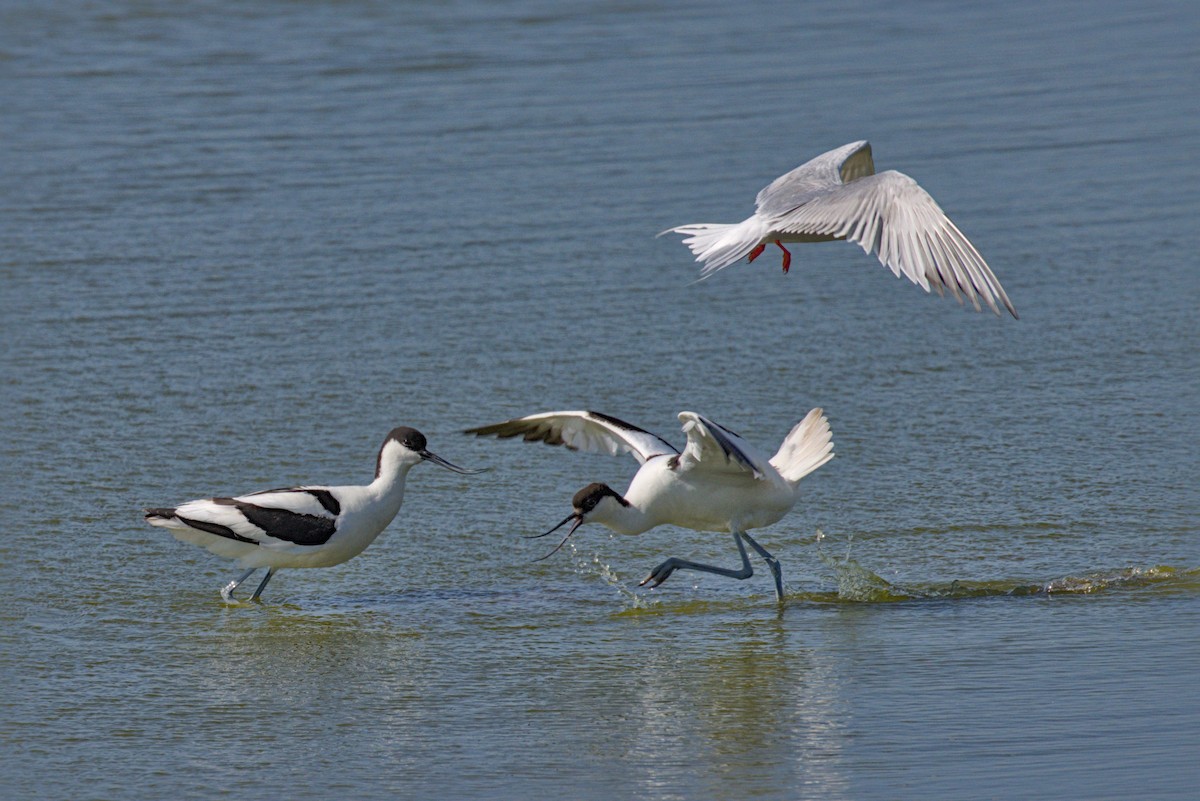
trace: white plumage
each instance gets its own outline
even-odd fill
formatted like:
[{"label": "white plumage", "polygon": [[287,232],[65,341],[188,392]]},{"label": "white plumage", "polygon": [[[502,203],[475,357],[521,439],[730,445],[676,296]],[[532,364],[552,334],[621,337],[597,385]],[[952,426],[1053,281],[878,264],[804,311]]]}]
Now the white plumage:
[{"label": "white plumage", "polygon": [[235,497],[192,500],[176,507],[145,509],[145,518],[150,524],[168,529],[177,538],[203,547],[216,554],[239,562],[247,572],[221,589],[225,601],[232,602],[232,592],[256,569],[267,566],[268,572],[250,599],[257,599],[278,568],[330,567],[359,555],[392,522],[402,503],[408,470],[425,460],[457,472],[467,474],[478,472],[461,469],[427,450],[425,437],[416,429],[401,427],[391,430],[379,450],[374,481],[364,486],[305,486],[263,491]]},{"label": "white plumage", "polygon": [[877,255],[882,264],[927,290],[948,291],[961,302],[964,296],[980,311],[980,299],[999,315],[998,301],[1016,318],[1017,313],[1001,285],[978,251],[921,186],[908,176],[894,170],[875,174],[870,144],[859,140],[823,154],[779,177],[757,194],[755,214],[737,224],[688,224],[661,232],[686,234],[683,241],[703,264],[701,279],[748,256],[751,262],[772,242],[783,251],[783,272],[789,271],[791,256],[782,243],[795,243],[848,240]]},{"label": "white plumage", "polygon": [[747,534],[748,530],[773,524],[787,514],[799,499],[799,480],[833,458],[831,431],[821,409],[815,408],[792,429],[775,455],[768,460],[737,434],[692,411],[678,413],[688,440],[682,452],[656,435],[618,419],[592,411],[567,411],[538,414],[471,429],[465,433],[504,438],[520,436],[527,440],[610,454],[629,452],[642,464],[623,496],[602,483],[592,483],[573,496],[573,513],[541,537],[571,522],[571,529],[551,554],[558,550],[583,523],[596,522],[622,534],[639,534],[661,524],[672,524],[695,530],[732,533],[742,559],[741,569],[721,568],[672,557],[659,564],[641,584],[657,587],[677,569],[699,570],[744,580],[754,574],[743,543],[749,543],[766,561],[774,577],[777,597],[782,598],[782,572],[776,559]]}]

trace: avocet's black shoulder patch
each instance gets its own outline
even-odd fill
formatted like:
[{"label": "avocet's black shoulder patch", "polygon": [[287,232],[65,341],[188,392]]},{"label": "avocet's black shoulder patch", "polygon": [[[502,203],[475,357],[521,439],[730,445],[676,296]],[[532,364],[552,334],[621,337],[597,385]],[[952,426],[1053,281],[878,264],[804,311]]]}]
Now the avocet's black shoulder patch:
[{"label": "avocet's black shoulder patch", "polygon": [[339,515],[341,510],[340,502],[337,499],[328,489],[318,488],[303,488],[298,490],[312,495],[320,504],[325,510],[335,517]]}]

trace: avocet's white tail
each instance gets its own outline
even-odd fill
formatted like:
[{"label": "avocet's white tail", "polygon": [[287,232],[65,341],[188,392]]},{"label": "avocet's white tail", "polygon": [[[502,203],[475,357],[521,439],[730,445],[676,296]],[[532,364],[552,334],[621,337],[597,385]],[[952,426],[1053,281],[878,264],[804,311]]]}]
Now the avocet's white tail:
[{"label": "avocet's white tail", "polygon": [[701,279],[706,278],[717,271],[734,263],[746,256],[760,243],[768,229],[756,218],[752,217],[738,224],[690,224],[662,231],[658,236],[670,233],[684,234],[683,243],[695,254],[697,262],[702,262]]},{"label": "avocet's white tail", "polygon": [[793,484],[826,463],[834,457],[831,430],[821,408],[814,408],[790,432],[770,462],[786,480]]}]

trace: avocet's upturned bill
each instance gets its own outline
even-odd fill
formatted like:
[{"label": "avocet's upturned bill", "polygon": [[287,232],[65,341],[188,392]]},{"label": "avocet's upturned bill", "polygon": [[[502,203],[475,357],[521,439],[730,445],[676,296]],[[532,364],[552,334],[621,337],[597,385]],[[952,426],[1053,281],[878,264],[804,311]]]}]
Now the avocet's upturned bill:
[{"label": "avocet's upturned bill", "polygon": [[775,180],[757,194],[755,214],[738,224],[691,224],[672,228],[659,234],[676,233],[687,235],[683,241],[703,264],[701,279],[748,256],[750,263],[772,242],[783,251],[783,272],[788,273],[792,256],[782,243],[795,243],[848,240],[877,255],[882,264],[927,290],[948,291],[961,302],[964,296],[980,311],[980,299],[999,315],[998,301],[1016,318],[1017,313],[998,280],[976,249],[923,188],[907,175],[891,170],[876,174],[869,142],[860,140],[822,154]]},{"label": "avocet's upturned bill", "polygon": [[220,590],[225,602],[233,602],[232,592],[259,567],[269,568],[250,600],[257,600],[278,568],[330,567],[351,559],[367,548],[395,517],[403,500],[407,471],[425,460],[459,473],[470,474],[481,472],[460,468],[427,450],[426,438],[414,428],[397,427],[388,434],[379,450],[374,481],[364,486],[305,486],[263,491],[235,497],[194,500],[175,507],[145,509],[145,518],[150,524],[168,529],[178,539],[198,545],[220,556],[238,561],[247,570]]},{"label": "avocet's upturned bill", "polygon": [[744,581],[754,574],[744,544],[748,543],[767,563],[774,578],[777,599],[783,598],[782,573],[778,561],[746,532],[751,529],[771,525],[785,516],[799,500],[799,480],[834,457],[831,431],[821,409],[815,408],[792,429],[774,456],[767,460],[737,434],[691,411],[678,413],[688,440],[682,452],[662,438],[614,417],[590,411],[568,411],[539,414],[466,430],[470,435],[508,437],[523,436],[525,440],[611,454],[632,453],[641,465],[623,496],[601,482],[589,484],[573,496],[573,512],[542,537],[570,523],[570,529],[550,555],[557,551],[583,523],[596,522],[622,534],[638,534],[665,523],[696,530],[732,533],[743,563],[739,569],[722,568],[673,557],[656,566],[640,585],[659,586],[677,569],[704,571]]}]

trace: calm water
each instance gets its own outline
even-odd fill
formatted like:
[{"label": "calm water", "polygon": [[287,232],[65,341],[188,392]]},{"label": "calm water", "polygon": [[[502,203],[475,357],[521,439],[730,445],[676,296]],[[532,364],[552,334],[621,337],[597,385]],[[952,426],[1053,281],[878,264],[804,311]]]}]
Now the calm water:
[{"label": "calm water", "polygon": [[[709,4],[678,12],[643,3],[464,2],[451,3],[0,2],[0,506],[4,511],[0,792],[5,798],[564,798],[597,799],[1193,798],[1200,777],[1200,465],[1196,226],[1200,213],[1200,11],[1191,3],[815,3]],[[595,479],[623,487],[634,461],[462,437],[464,427],[557,408],[597,408],[681,441],[676,411],[700,410],[769,450],[812,405],[830,416],[839,457],[806,480],[807,496],[788,519],[758,536],[783,562],[790,601],[778,608],[765,572],[746,582],[681,573],[652,593],[635,584],[666,555],[734,564],[729,539],[666,527],[634,539],[589,527],[553,559],[522,538],[562,519],[574,490]],[[860,137],[872,140],[877,166],[905,170],[931,191],[987,257],[1022,314],[1020,322],[966,311],[899,281],[847,244],[798,247],[791,275],[780,276],[777,255],[699,283],[679,239],[652,236],[672,224],[742,219],[760,187],[810,156]],[[139,508],[292,483],[366,481],[382,434],[400,423],[419,427],[445,458],[491,471],[471,478],[418,467],[397,522],[364,556],[329,571],[282,571],[261,604],[224,607],[216,592],[237,568],[142,524]]]}]

